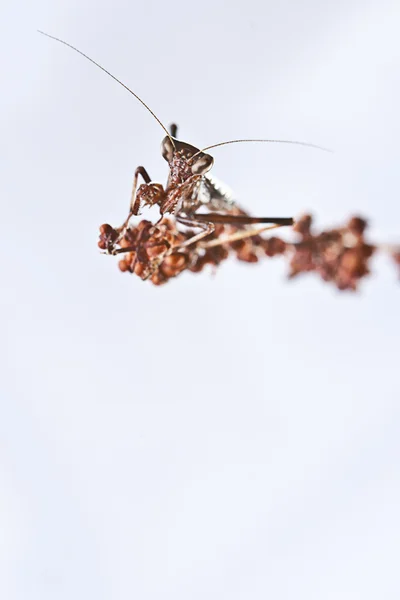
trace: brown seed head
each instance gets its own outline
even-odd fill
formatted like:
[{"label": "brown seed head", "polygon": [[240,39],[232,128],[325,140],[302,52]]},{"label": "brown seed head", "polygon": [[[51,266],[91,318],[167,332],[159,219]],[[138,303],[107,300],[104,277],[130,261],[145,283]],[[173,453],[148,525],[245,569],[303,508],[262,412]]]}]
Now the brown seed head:
[{"label": "brown seed head", "polygon": [[349,221],[347,226],[349,231],[354,235],[358,236],[362,236],[367,226],[367,221],[358,216],[354,216]]}]

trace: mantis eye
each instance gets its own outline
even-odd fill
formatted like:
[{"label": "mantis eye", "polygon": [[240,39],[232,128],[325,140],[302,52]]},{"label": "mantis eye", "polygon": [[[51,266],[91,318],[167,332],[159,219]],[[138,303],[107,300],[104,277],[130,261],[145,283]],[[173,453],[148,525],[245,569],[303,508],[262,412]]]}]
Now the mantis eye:
[{"label": "mantis eye", "polygon": [[214,163],[214,158],[207,154],[203,154],[196,158],[192,166],[191,170],[194,175],[202,175],[209,171]]},{"label": "mantis eye", "polygon": [[163,140],[161,146],[162,155],[165,160],[167,160],[167,162],[171,162],[172,159],[174,154],[175,149],[172,143],[170,138],[167,135]]}]

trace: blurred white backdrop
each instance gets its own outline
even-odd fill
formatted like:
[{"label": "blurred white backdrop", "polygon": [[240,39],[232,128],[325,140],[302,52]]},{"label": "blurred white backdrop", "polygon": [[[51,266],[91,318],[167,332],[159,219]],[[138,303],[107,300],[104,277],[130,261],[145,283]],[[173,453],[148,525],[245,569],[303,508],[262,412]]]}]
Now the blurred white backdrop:
[{"label": "blurred white backdrop", "polygon": [[177,121],[181,138],[199,147],[235,137],[273,137],[306,140],[335,149],[333,155],[293,146],[233,146],[215,149],[215,174],[230,185],[243,205],[255,214],[297,215],[312,209],[321,225],[333,225],[357,211],[371,219],[371,238],[399,240],[400,10],[397,2],[349,0],[330,3],[313,1],[183,2],[36,1],[4,5],[0,41],[3,59],[1,104],[2,310],[0,457],[0,595],[8,600],[37,599],[245,599],[304,600],[399,598],[398,556],[400,548],[399,286],[394,269],[384,257],[374,261],[374,274],[356,295],[340,294],[310,277],[287,283],[284,265],[278,260],[252,265],[225,263],[214,277],[184,275],[161,289],[119,272],[114,259],[100,255],[96,246],[99,223],[119,223],[127,210],[134,167],[143,163],[156,181],[164,182],[167,168],[158,150],[164,133],[147,112],[119,86],[74,52],[36,33],[37,27],[75,44],[136,90],[166,124]]}]

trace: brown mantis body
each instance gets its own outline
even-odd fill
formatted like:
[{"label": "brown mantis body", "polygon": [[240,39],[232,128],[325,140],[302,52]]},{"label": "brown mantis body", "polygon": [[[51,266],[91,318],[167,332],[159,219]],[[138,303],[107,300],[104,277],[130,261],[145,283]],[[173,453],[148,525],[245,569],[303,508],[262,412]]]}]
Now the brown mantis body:
[{"label": "brown mantis body", "polygon": [[[217,196],[211,180],[206,178],[206,174],[211,168],[213,164],[213,158],[191,145],[166,136],[162,143],[162,153],[169,165],[169,176],[165,189],[161,184],[152,182],[150,177],[144,167],[138,167],[135,172],[130,208],[127,219],[121,228],[121,233],[128,225],[131,217],[139,214],[140,207],[158,205],[160,210],[161,218],[168,213],[174,214],[177,222],[188,227],[201,229],[200,233],[183,242],[180,248],[197,243],[211,235],[215,229],[215,224],[232,225],[236,227],[242,227],[255,224],[272,224],[276,226],[293,225],[293,218],[251,217],[244,214],[232,214],[239,211],[222,193]],[[260,230],[243,230],[242,238],[258,234]],[[208,198],[202,197],[200,190],[202,185],[207,185],[209,193]],[[198,209],[204,208],[209,209],[218,209],[219,212],[198,213]],[[139,175],[146,182],[137,188]],[[174,124],[170,130],[176,134],[177,129]],[[129,251],[129,249],[119,249],[117,252]],[[226,238],[223,243],[229,242],[230,238]]]},{"label": "brown mantis body", "polygon": [[[144,105],[164,130],[166,135],[162,142],[162,154],[169,166],[169,173],[166,186],[153,182],[145,168],[141,166],[135,170],[129,213],[122,226],[115,230],[113,236],[102,246],[110,255],[137,251],[138,247],[118,246],[128,230],[131,217],[138,215],[142,207],[158,205],[160,212],[160,218],[155,227],[162,221],[165,215],[173,215],[177,223],[192,229],[200,229],[199,233],[193,235],[169,249],[168,253],[176,252],[189,246],[203,248],[225,244],[254,236],[269,228],[294,225],[291,217],[251,217],[232,202],[226,194],[217,188],[208,174],[214,162],[213,157],[204,151],[226,144],[242,142],[270,142],[296,144],[324,149],[317,146],[303,142],[280,140],[233,140],[212,145],[201,150],[176,138],[177,132],[177,125],[172,125],[169,131],[143,100],[112,74],[88,56],[70,44],[53,36],[39,32],[71,48],[93,63],[126,89]],[[231,226],[236,231],[221,239],[207,240],[214,232],[217,225]],[[269,224],[269,227],[253,228],[256,224]],[[138,186],[140,176],[145,182]]]}]

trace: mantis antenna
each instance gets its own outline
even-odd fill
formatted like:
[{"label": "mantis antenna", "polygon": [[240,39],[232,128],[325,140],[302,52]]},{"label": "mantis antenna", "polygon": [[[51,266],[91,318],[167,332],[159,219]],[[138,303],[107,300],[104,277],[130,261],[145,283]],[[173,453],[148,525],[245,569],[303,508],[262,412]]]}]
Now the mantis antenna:
[{"label": "mantis antenna", "polygon": [[237,139],[218,143],[204,148],[200,150],[193,156],[190,158],[192,159],[199,154],[206,151],[220,146],[237,143],[250,143],[254,142],[259,143],[274,143],[291,144],[304,146],[313,148],[328,152],[332,152],[332,150],[310,143],[299,141],[284,140],[270,139]]},{"label": "mantis antenna", "polygon": [[126,85],[116,77],[94,60],[80,50],[73,46],[67,42],[61,39],[46,33],[40,30],[36,30],[41,34],[49,38],[61,43],[70,48],[85,58],[99,68],[123,87],[131,94],[146,108],[159,124],[165,132],[169,138],[174,148],[175,148],[174,142],[168,130],[161,121],[144,101],[134,92]]}]

